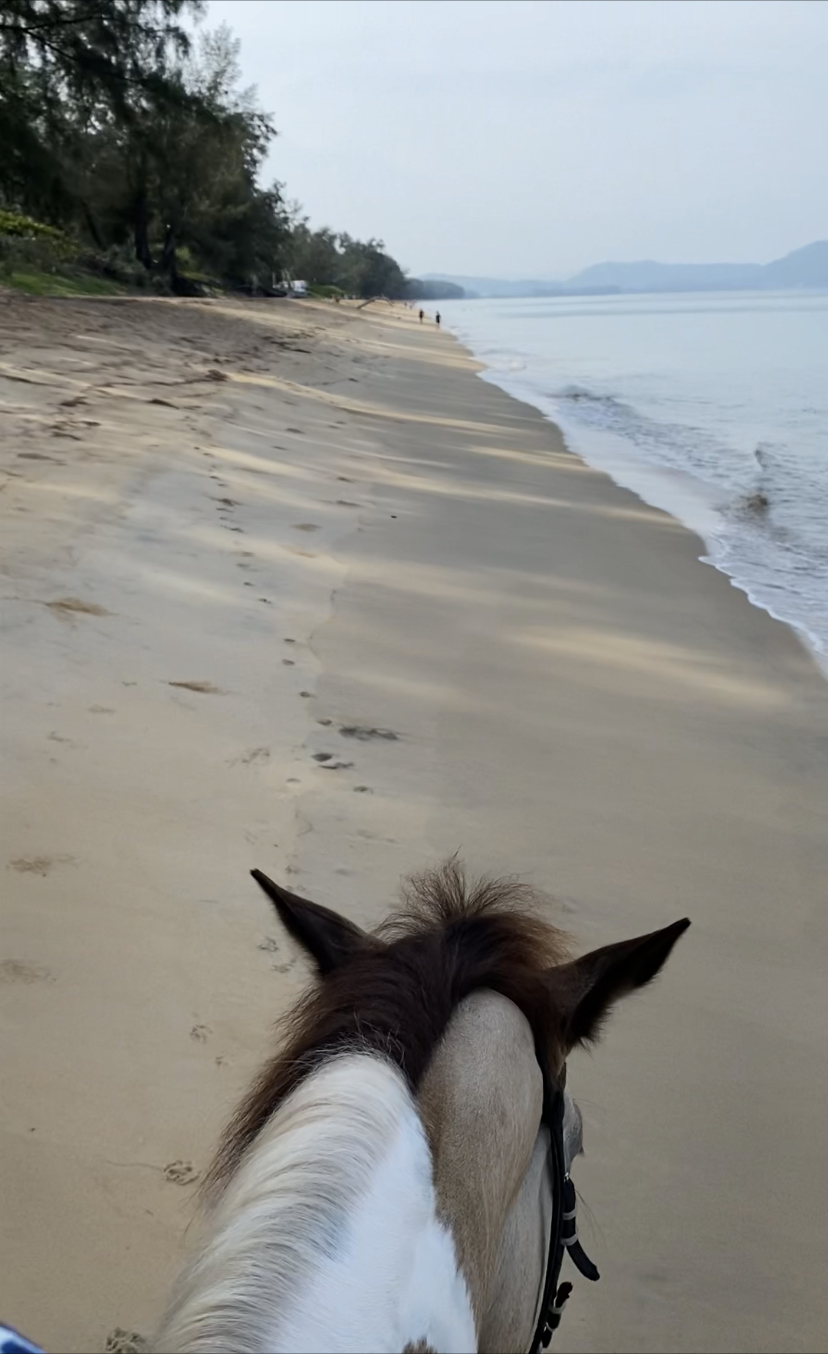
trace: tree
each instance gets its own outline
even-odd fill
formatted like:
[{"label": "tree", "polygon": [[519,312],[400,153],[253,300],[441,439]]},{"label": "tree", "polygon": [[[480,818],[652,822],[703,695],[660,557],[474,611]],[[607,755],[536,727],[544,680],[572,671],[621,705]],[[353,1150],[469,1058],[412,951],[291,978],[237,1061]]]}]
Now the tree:
[{"label": "tree", "polygon": [[362,243],[343,233],[339,238],[342,255],[341,277],[343,289],[367,299],[374,296],[401,297],[405,294],[406,281],[404,273],[394,259],[385,252],[384,242],[374,238]]},{"label": "tree", "polygon": [[260,274],[281,270],[280,252],[287,236],[288,222],[279,184],[262,191],[257,184],[257,175],[275,131],[271,118],[258,107],[254,89],[239,90],[238,41],[225,26],[202,36],[197,57],[191,57],[176,70],[182,97],[167,103],[154,120],[151,130],[152,195],[164,236],[160,267],[175,278],[177,246],[185,243],[194,247],[209,267],[241,284],[256,285]]},{"label": "tree", "polygon": [[0,0],[0,191],[5,201],[64,223],[74,208],[82,213],[76,178],[84,138],[108,127],[127,128],[135,122],[147,102],[176,96],[168,75],[171,60],[189,51],[189,37],[179,21],[185,16],[196,17],[203,12],[203,0]]},{"label": "tree", "polygon": [[83,247],[98,251],[96,266],[108,266],[131,248],[139,267],[164,274],[175,291],[192,290],[194,279],[182,276],[178,258],[186,246],[190,266],[244,290],[265,290],[285,269],[317,286],[332,285],[364,297],[404,295],[407,280],[380,240],[359,241],[330,229],[312,230],[298,208],[287,206],[279,182],[262,187],[259,175],[276,132],[270,115],[259,106],[255,90],[241,87],[237,41],[226,26],[203,34],[195,45],[183,21],[201,16],[204,0],[0,0],[0,204],[58,227]]}]

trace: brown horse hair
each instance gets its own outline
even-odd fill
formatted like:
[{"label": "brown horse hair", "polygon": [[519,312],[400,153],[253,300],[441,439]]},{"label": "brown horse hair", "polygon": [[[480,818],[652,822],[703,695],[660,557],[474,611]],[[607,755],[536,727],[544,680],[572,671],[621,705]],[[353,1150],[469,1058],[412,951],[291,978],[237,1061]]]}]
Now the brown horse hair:
[{"label": "brown horse hair", "polygon": [[461,865],[454,859],[441,867],[413,877],[405,887],[402,907],[374,931],[348,960],[318,981],[283,1018],[281,1049],[261,1070],[228,1126],[204,1182],[208,1195],[217,1193],[233,1173],[247,1149],[288,1095],[324,1060],[345,1052],[365,1051],[385,1057],[400,1070],[414,1094],[458,1004],[473,991],[488,988],[511,1000],[529,1020],[539,1053],[553,1077],[563,1058],[563,1036],[546,970],[569,959],[565,935],[541,915],[545,900],[515,879],[484,879],[468,885]]}]

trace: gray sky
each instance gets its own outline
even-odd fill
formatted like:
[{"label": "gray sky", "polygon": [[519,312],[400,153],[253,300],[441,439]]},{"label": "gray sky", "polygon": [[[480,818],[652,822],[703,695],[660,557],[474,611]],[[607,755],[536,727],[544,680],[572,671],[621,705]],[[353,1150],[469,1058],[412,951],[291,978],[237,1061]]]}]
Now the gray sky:
[{"label": "gray sky", "polygon": [[384,238],[390,252],[415,273],[437,271],[504,276],[565,276],[595,261],[653,258],[669,262],[764,262],[828,234],[828,3],[824,0],[211,0],[207,23],[228,22],[241,39],[244,79],[255,83],[280,132],[268,168],[305,207],[313,224]]}]

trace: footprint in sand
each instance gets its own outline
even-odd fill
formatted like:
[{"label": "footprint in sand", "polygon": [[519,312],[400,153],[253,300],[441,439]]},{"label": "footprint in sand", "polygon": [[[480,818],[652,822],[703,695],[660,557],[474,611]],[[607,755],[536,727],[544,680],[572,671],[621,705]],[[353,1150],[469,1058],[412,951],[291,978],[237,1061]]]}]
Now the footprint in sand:
[{"label": "footprint in sand", "polygon": [[339,731],[342,736],[356,739],[360,741],[380,740],[389,741],[398,741],[400,736],[397,732],[387,728],[353,725],[351,726],[341,726]]},{"label": "footprint in sand", "polygon": [[98,605],[73,597],[68,597],[45,603],[46,607],[58,616],[65,616],[75,614],[85,614],[97,616],[106,616],[110,614],[106,609]]},{"label": "footprint in sand", "polygon": [[70,855],[59,855],[54,857],[42,856],[31,858],[20,858],[10,861],[8,867],[20,873],[31,873],[46,877],[54,866],[58,864],[67,864],[74,863],[74,858]]},{"label": "footprint in sand", "polygon": [[0,983],[6,984],[19,983],[29,985],[39,982],[49,982],[54,981],[53,975],[46,966],[30,964],[18,960],[8,959],[0,962]]},{"label": "footprint in sand", "polygon": [[321,763],[327,762],[333,760],[333,753],[321,752],[319,753],[313,754],[314,760]]},{"label": "footprint in sand", "polygon": [[127,1330],[123,1328],[116,1327],[107,1335],[104,1348],[105,1354],[142,1354],[149,1349],[148,1341],[137,1332]]},{"label": "footprint in sand", "polygon": [[222,690],[209,681],[199,680],[179,680],[175,681],[168,681],[168,685],[172,687],[178,688],[201,694],[224,694]]},{"label": "footprint in sand", "polygon": [[192,1162],[181,1160],[177,1160],[166,1165],[163,1169],[165,1180],[169,1183],[185,1186],[194,1183],[199,1177],[199,1173],[195,1168]]},{"label": "footprint in sand", "polygon": [[259,746],[248,750],[237,758],[233,758],[228,761],[226,765],[233,766],[238,764],[245,765],[263,764],[270,760],[270,751],[268,747],[264,746]]},{"label": "footprint in sand", "polygon": [[373,794],[374,792],[372,788],[368,786],[364,785],[353,786],[354,792],[358,793]]},{"label": "footprint in sand", "polygon": [[197,1024],[192,1027],[190,1031],[190,1037],[194,1042],[206,1043],[209,1036],[212,1032],[211,1028],[203,1024]]},{"label": "footprint in sand", "polygon": [[274,937],[266,936],[262,941],[258,943],[257,948],[270,953],[277,952],[280,948],[280,944]]},{"label": "footprint in sand", "polygon": [[293,524],[293,529],[298,531],[309,532],[313,532],[319,529],[318,524],[310,523],[300,523],[298,524]]},{"label": "footprint in sand", "polygon": [[304,435],[304,430],[294,427],[287,427],[285,432],[296,434]]},{"label": "footprint in sand", "polygon": [[296,666],[295,661],[290,659],[286,658],[282,660],[282,665],[287,666]]}]

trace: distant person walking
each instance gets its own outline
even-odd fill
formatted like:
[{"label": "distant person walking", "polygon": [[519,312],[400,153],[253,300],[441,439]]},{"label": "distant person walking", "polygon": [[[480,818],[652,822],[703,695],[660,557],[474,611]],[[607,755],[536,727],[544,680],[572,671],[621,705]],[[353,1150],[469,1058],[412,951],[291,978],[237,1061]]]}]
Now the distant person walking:
[{"label": "distant person walking", "polygon": [[441,323],[441,317],[439,312],[437,312],[435,318],[437,326],[439,327]]},{"label": "distant person walking", "polygon": [[424,312],[421,308],[419,311],[419,321],[422,322],[424,318]]}]

